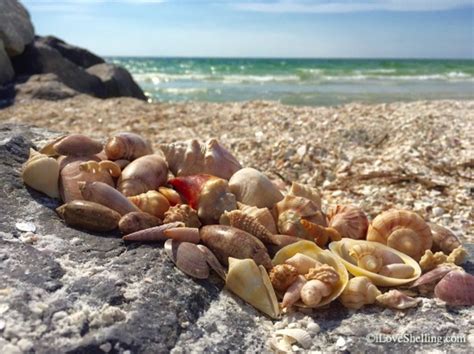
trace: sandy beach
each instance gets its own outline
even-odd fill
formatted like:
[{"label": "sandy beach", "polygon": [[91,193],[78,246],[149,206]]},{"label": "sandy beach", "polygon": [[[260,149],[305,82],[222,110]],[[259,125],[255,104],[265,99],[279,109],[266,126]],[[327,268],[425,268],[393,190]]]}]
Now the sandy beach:
[{"label": "sandy beach", "polygon": [[404,208],[416,211],[427,220],[446,226],[470,243],[474,240],[473,180],[474,152],[474,101],[456,101],[448,100],[366,105],[355,103],[331,107],[303,107],[282,105],[276,102],[256,101],[240,103],[149,103],[129,98],[101,100],[82,95],[58,102],[37,100],[25,101],[0,111],[0,121],[31,124],[63,132],[80,132],[102,139],[116,131],[132,131],[145,135],[153,144],[156,150],[161,143],[193,138],[204,139],[216,137],[233,152],[244,166],[252,166],[266,173],[282,185],[297,181],[318,187],[321,191],[325,205],[353,203],[362,207],[372,219],[381,211],[393,208]]}]

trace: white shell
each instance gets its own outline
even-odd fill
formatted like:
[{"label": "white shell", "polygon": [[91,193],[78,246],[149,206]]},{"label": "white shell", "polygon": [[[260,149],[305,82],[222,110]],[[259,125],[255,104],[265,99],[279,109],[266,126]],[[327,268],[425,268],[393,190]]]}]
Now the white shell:
[{"label": "white shell", "polygon": [[287,328],[285,329],[279,330],[275,332],[276,337],[277,336],[284,336],[292,338],[294,342],[298,342],[302,348],[307,349],[311,348],[312,341],[311,337],[308,332],[302,329],[294,328]]}]

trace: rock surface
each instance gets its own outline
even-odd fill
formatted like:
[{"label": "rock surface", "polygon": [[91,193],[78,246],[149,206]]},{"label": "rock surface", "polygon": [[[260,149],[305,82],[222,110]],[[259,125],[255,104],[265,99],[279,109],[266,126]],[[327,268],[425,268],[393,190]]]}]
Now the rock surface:
[{"label": "rock surface", "polygon": [[5,50],[3,43],[3,42],[0,38],[0,85],[9,81],[14,77],[14,72],[9,58]]},{"label": "rock surface", "polygon": [[58,100],[73,97],[79,94],[79,93],[62,83],[59,79],[56,74],[48,73],[50,74],[43,74],[33,75],[29,77],[25,77],[26,82],[17,81],[19,82],[15,85],[16,97],[17,101],[24,99],[31,99]]},{"label": "rock surface", "polygon": [[0,3],[0,40],[4,41],[4,46],[9,56],[13,56],[21,54],[27,44],[31,43],[34,37],[34,29],[29,14],[22,4],[15,0],[2,0]]},{"label": "rock surface", "polygon": [[[162,245],[124,244],[116,234],[107,235],[91,234],[66,227],[54,212],[57,202],[25,187],[20,178],[21,164],[26,160],[29,146],[42,146],[45,141],[59,135],[40,128],[11,124],[0,126],[0,194],[2,198],[0,226],[0,352],[51,353],[92,353],[111,352],[115,353],[164,352],[183,353],[192,350],[198,352],[254,352],[269,351],[268,340],[275,329],[291,326],[304,328],[313,335],[311,350],[363,352],[384,352],[388,351],[407,352],[435,350],[471,353],[474,347],[473,312],[470,308],[447,308],[436,300],[425,299],[419,308],[400,313],[371,306],[354,313],[334,302],[330,307],[309,314],[297,313],[273,323],[223,289],[223,282],[214,275],[207,281],[195,281],[178,271],[165,256]],[[407,336],[457,336],[464,339],[464,343],[427,342],[423,343],[370,343],[372,334]],[[20,232],[18,222],[33,223],[35,232]],[[466,268],[472,273],[474,264],[468,263]],[[473,246],[468,244],[472,255]]]}]

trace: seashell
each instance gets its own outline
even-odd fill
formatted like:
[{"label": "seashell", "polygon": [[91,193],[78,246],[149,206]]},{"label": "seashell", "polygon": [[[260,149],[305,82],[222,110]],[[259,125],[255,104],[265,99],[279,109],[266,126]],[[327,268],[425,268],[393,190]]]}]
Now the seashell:
[{"label": "seashell", "polygon": [[88,156],[96,154],[101,152],[103,148],[102,144],[98,141],[94,140],[87,136],[80,134],[71,134],[61,139],[53,145],[53,149],[60,155],[73,156]]},{"label": "seashell", "polygon": [[424,255],[421,258],[419,262],[422,271],[427,271],[431,270],[435,268],[439,265],[447,262],[447,256],[442,252],[438,252],[434,253],[430,250],[426,250]]},{"label": "seashell", "polygon": [[351,279],[350,279],[346,287],[342,293],[339,299],[342,304],[346,307],[352,309],[359,309],[365,305],[370,304],[374,304],[376,300],[377,296],[381,295],[381,293],[377,287],[372,283],[370,279],[364,276],[357,276]]},{"label": "seashell", "polygon": [[338,231],[341,236],[354,239],[365,239],[366,237],[369,224],[367,217],[363,211],[359,207],[347,205],[337,205],[330,209],[327,215],[328,225]]},{"label": "seashell", "polygon": [[372,272],[378,273],[384,264],[380,249],[376,247],[376,245],[368,243],[361,244],[357,244],[350,248],[348,253],[352,257],[357,260],[357,266]]},{"label": "seashell", "polygon": [[137,134],[129,132],[122,132],[116,134],[111,138],[107,142],[105,146],[105,152],[108,159],[115,160],[125,159],[126,160],[132,161],[140,157],[154,153],[149,143],[141,136]]},{"label": "seashell", "polygon": [[420,216],[413,212],[404,210],[390,210],[378,215],[372,222],[369,227],[367,237],[367,241],[375,241],[396,249],[408,255],[418,261],[427,249],[431,249],[432,243],[432,237],[430,229],[426,223]]},{"label": "seashell", "polygon": [[186,227],[195,227],[199,228],[201,226],[201,222],[199,220],[197,212],[187,204],[180,204],[182,205],[171,206],[164,214],[164,218],[163,222],[168,223],[178,221],[183,222]]},{"label": "seashell", "polygon": [[112,187],[104,183],[100,182],[78,182],[78,185],[83,198],[86,200],[92,201],[102,205],[104,205],[118,212],[122,216],[128,213],[140,210],[123,195],[118,191]]},{"label": "seashell", "polygon": [[302,197],[312,201],[320,210],[321,208],[321,199],[320,194],[316,189],[293,181],[290,189],[288,195]]},{"label": "seashell", "polygon": [[188,242],[197,244],[200,240],[199,229],[197,228],[181,227],[177,227],[179,228],[174,228],[165,230],[164,232],[164,236],[171,239],[181,242]]},{"label": "seashell", "polygon": [[284,291],[297,279],[299,274],[296,268],[288,264],[281,264],[273,267],[270,272],[269,275],[273,288],[279,291]]},{"label": "seashell", "polygon": [[[412,258],[401,252],[376,242],[361,240],[356,240],[348,238],[343,238],[342,240],[330,243],[329,248],[332,253],[340,259],[349,272],[355,276],[367,276],[376,286],[396,286],[408,283],[417,279],[421,274],[421,270],[419,264]],[[383,264],[399,264],[392,261],[399,259],[405,264],[413,268],[413,276],[405,279],[389,277],[369,271],[356,265],[357,261],[349,254],[348,250],[352,250],[355,245],[363,246],[370,245],[375,247],[377,254],[383,254],[382,258],[387,260],[389,262],[383,261]]]},{"label": "seashell", "polygon": [[96,173],[104,171],[109,173],[112,177],[116,178],[121,175],[121,169],[118,165],[113,162],[108,160],[104,160],[99,162],[93,160],[84,162],[79,165],[79,170],[92,173]]},{"label": "seashell", "polygon": [[271,260],[263,243],[255,237],[246,232],[229,226],[219,225],[209,225],[201,228],[200,232],[201,242],[211,250],[222,264],[227,265],[229,257],[240,259],[251,258],[259,265],[263,265],[267,269],[271,269],[272,265]]},{"label": "seashell", "polygon": [[235,196],[230,192],[227,181],[221,178],[209,175],[195,175],[193,176],[185,176],[172,179],[168,181],[185,199],[191,207],[197,210],[200,220],[205,224],[210,224],[217,223],[220,217],[224,211],[228,211],[236,209],[236,203]]},{"label": "seashell", "polygon": [[46,155],[50,157],[56,157],[59,155],[55,149],[54,148],[54,144],[55,144],[67,136],[68,135],[61,135],[47,142],[39,151],[39,153]]},{"label": "seashell", "polygon": [[410,287],[411,288],[429,284],[434,283],[444,277],[446,274],[455,269],[456,269],[460,268],[452,264],[444,263],[431,270],[424,274],[415,281]]},{"label": "seashell", "polygon": [[164,231],[174,228],[183,227],[183,224],[180,222],[175,222],[173,223],[165,224],[137,231],[133,233],[128,234],[122,237],[123,240],[128,241],[153,242],[160,241],[164,241],[170,239],[165,235]]},{"label": "seashell", "polygon": [[404,279],[413,277],[414,269],[410,265],[406,264],[388,264],[390,265],[385,265],[380,269],[379,274],[387,277],[396,278],[402,278]]},{"label": "seashell", "polygon": [[226,280],[226,287],[242,299],[264,313],[273,318],[278,318],[280,312],[276,296],[267,273],[263,266],[258,266],[253,259],[236,259],[229,256],[229,269]]},{"label": "seashell", "polygon": [[249,233],[256,237],[260,240],[265,243],[276,244],[270,231],[268,230],[254,218],[250,216],[239,210],[235,210],[223,213],[220,218],[220,224],[227,225],[240,229]]},{"label": "seashell", "polygon": [[69,164],[70,164],[77,161],[83,162],[92,161],[100,162],[101,161],[98,155],[84,156],[69,156],[59,155],[57,159],[59,166],[60,171]]},{"label": "seashell", "polygon": [[160,193],[154,190],[134,196],[128,197],[128,200],[138,207],[142,211],[148,213],[161,219],[165,218],[164,217],[164,213],[169,209],[170,205],[167,198]]},{"label": "seashell", "polygon": [[259,208],[271,208],[278,202],[283,199],[283,195],[273,183],[264,174],[257,170],[252,168],[243,168],[236,172],[229,180],[229,186],[230,190],[236,197],[237,201],[250,206],[255,206]]},{"label": "seashell", "polygon": [[265,227],[273,234],[277,234],[277,229],[275,221],[269,209],[267,208],[258,208],[254,206],[249,206],[239,202],[237,202],[238,209],[242,211],[248,215],[253,217],[261,224]]},{"label": "seashell", "polygon": [[322,264],[310,269],[305,275],[305,277],[308,281],[315,279],[332,286],[336,285],[340,279],[339,273],[333,267],[326,264]]},{"label": "seashell", "polygon": [[[299,253],[309,257],[315,260],[318,266],[318,262],[322,264],[327,264],[335,269],[339,276],[339,281],[331,287],[331,291],[329,295],[323,297],[316,307],[320,307],[329,303],[338,297],[342,292],[348,281],[348,275],[347,271],[337,257],[329,251],[321,249],[313,242],[303,240],[287,246],[281,249],[275,256],[271,262],[275,265],[286,263],[292,257]],[[302,303],[295,304],[299,306],[305,305]]]},{"label": "seashell", "polygon": [[462,264],[465,260],[468,254],[465,248],[461,245],[454,249],[448,256],[446,260],[448,263],[452,263],[458,265]]},{"label": "seashell", "polygon": [[161,157],[157,155],[145,155],[133,161],[124,168],[118,181],[117,189],[126,196],[132,196],[144,193],[150,190],[155,190],[166,183],[167,180],[168,170],[165,160]]},{"label": "seashell", "polygon": [[455,269],[447,273],[436,286],[434,290],[435,296],[444,301],[449,305],[456,306],[474,306],[474,276],[465,272],[463,269]]},{"label": "seashell", "polygon": [[305,278],[304,277],[300,275],[287,289],[283,296],[282,302],[281,303],[281,307],[284,308],[288,308],[298,303],[298,302],[301,298],[301,291],[303,287],[306,283],[307,282]]},{"label": "seashell", "polygon": [[316,279],[312,279],[307,281],[302,288],[300,294],[301,299],[304,304],[309,307],[317,307],[323,298],[331,294],[332,288],[330,285]]},{"label": "seashell", "polygon": [[90,231],[96,231],[100,232],[109,231],[116,229],[121,218],[121,215],[115,211],[103,205],[88,201],[82,200],[74,200],[57,208],[56,210],[60,217],[64,219],[66,224],[73,227],[76,227]]},{"label": "seashell", "polygon": [[[311,337],[308,332],[302,329],[296,328],[288,328],[279,330],[274,333],[276,337],[282,336],[284,341],[288,344],[288,346],[284,344],[283,351],[288,352],[293,352],[291,345],[297,342],[304,349],[308,349],[312,346],[312,341]],[[274,348],[276,349],[280,348],[281,343]],[[277,339],[279,338],[274,338]]]},{"label": "seashell", "polygon": [[234,173],[242,168],[240,164],[230,152],[226,149],[215,139],[210,139],[204,145],[195,139],[191,140],[185,141],[159,146],[164,154],[169,166],[171,172],[177,177],[202,174],[208,174],[228,180],[229,180]]},{"label": "seashell", "polygon": [[123,159],[118,159],[120,160],[115,160],[114,163],[119,166],[122,171],[128,164],[130,164],[131,161]]},{"label": "seashell", "polygon": [[165,187],[160,187],[159,186],[158,191],[162,194],[168,199],[170,206],[174,206],[183,203],[179,194],[173,189]]},{"label": "seashell", "polygon": [[421,302],[421,299],[417,299],[413,298],[398,290],[394,289],[377,296],[376,301],[386,307],[400,310],[415,307]]},{"label": "seashell", "polygon": [[184,273],[194,278],[201,279],[207,279],[209,276],[209,267],[207,263],[205,255],[199,249],[196,244],[187,242],[180,242],[170,239],[165,242],[164,248],[167,255],[173,262],[176,266],[179,269]]},{"label": "seashell", "polygon": [[227,276],[225,268],[223,267],[216,257],[206,246],[199,244],[197,246],[200,251],[204,254],[207,264],[225,281]]},{"label": "seashell", "polygon": [[298,273],[302,275],[306,274],[311,270],[309,269],[315,268],[320,265],[322,264],[312,257],[306,255],[301,253],[297,253],[285,260],[285,264],[287,264],[291,265],[297,269]]},{"label": "seashell", "polygon": [[[272,236],[273,240],[276,245],[278,250],[290,244],[300,241],[301,239],[296,237],[287,235],[276,234]],[[268,247],[270,246],[269,244]]]},{"label": "seashell", "polygon": [[430,227],[433,239],[433,245],[432,247],[433,251],[441,251],[446,254],[450,253],[456,248],[462,245],[462,244],[458,237],[450,230],[442,226],[432,223],[428,223],[429,227]]},{"label": "seashell", "polygon": [[311,222],[301,218],[300,222],[303,226],[309,236],[314,239],[314,241],[318,246],[322,247],[326,246],[328,241],[337,241],[341,240],[341,236],[338,231],[330,227],[323,227],[317,224]]},{"label": "seashell", "polygon": [[[65,203],[75,200],[80,200],[84,199],[80,190],[79,184],[82,182],[101,182],[113,187],[115,186],[113,179],[108,172],[103,171],[99,171],[95,173],[92,173],[81,170],[80,166],[85,161],[89,160],[92,157],[75,157],[72,159],[67,158],[63,160],[64,166],[60,171],[60,183],[59,185],[61,198]],[[66,159],[72,161],[72,162],[67,163]]]},{"label": "seashell", "polygon": [[126,235],[127,234],[161,225],[162,221],[158,218],[154,216],[147,213],[141,212],[131,212],[124,215],[120,220],[118,225],[121,232]]},{"label": "seashell", "polygon": [[59,174],[59,163],[53,158],[49,157],[30,148],[29,158],[22,167],[22,178],[24,183],[30,187],[38,191],[43,193],[52,198],[59,198],[59,190],[58,186]]}]

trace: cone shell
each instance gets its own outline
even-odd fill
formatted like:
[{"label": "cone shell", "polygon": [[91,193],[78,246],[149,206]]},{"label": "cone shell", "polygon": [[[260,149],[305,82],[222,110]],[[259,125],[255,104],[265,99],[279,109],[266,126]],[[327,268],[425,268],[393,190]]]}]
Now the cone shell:
[{"label": "cone shell", "polygon": [[[320,263],[329,265],[335,269],[339,276],[339,281],[333,286],[330,294],[322,298],[322,300],[314,307],[321,307],[331,302],[341,294],[345,287],[348,281],[348,274],[346,269],[339,259],[333,254],[327,250],[320,249],[314,242],[304,240],[289,245],[281,249],[275,256],[272,261],[273,265],[284,264],[286,260],[292,257],[298,253],[300,253],[309,257]],[[301,303],[297,303],[298,306],[305,306]]]},{"label": "cone shell", "polygon": [[144,193],[150,190],[156,190],[167,182],[168,168],[164,159],[157,155],[145,155],[133,161],[125,167],[118,181],[117,189],[126,196],[132,196]]},{"label": "cone shell", "polygon": [[121,217],[118,225],[120,230],[124,235],[161,225],[162,221],[158,218],[154,216],[144,212],[130,212]]},{"label": "cone shell", "polygon": [[367,237],[367,241],[374,241],[385,244],[402,252],[419,261],[427,249],[431,249],[432,245],[432,236],[431,231],[428,225],[420,216],[413,212],[404,210],[389,210],[377,216],[372,222],[369,227]]},{"label": "cone shell", "polygon": [[228,180],[237,171],[242,168],[240,164],[230,152],[226,149],[215,139],[210,139],[204,145],[197,140],[196,139],[164,145],[160,146],[168,163],[170,170],[176,177],[203,174],[208,174]]},{"label": "cone shell", "polygon": [[60,155],[73,156],[88,156],[96,154],[101,152],[103,148],[101,142],[94,140],[87,136],[80,134],[71,134],[61,139],[53,145],[54,150]]},{"label": "cone shell", "polygon": [[163,219],[164,217],[164,213],[168,210],[170,206],[169,202],[167,198],[157,191],[154,190],[134,196],[128,198],[132,203],[136,205],[139,209],[156,217]]},{"label": "cone shell", "polygon": [[442,226],[432,223],[428,223],[432,233],[433,239],[433,248],[434,252],[439,250],[446,254],[449,254],[455,249],[462,245],[462,244],[458,237],[450,230]]},{"label": "cone shell", "polygon": [[257,170],[252,168],[243,168],[236,172],[229,180],[229,186],[230,190],[236,197],[238,201],[244,204],[261,208],[272,208],[274,204],[283,199],[283,195],[273,183],[264,174]]},{"label": "cone shell", "polygon": [[276,296],[267,273],[263,266],[258,266],[253,259],[237,259],[229,257],[229,269],[226,280],[226,287],[242,299],[264,313],[272,318],[278,318],[280,313]]},{"label": "cone shell", "polygon": [[53,158],[51,158],[44,154],[39,153],[32,149],[30,149],[30,154],[29,158],[24,165],[22,171],[22,178],[25,184],[34,189],[47,195],[52,198],[59,198],[59,190],[58,186],[59,178],[59,163]]},{"label": "cone shell", "polygon": [[147,155],[152,154],[152,150],[150,144],[141,136],[137,134],[129,132],[122,132],[118,133],[108,140],[105,146],[105,152],[108,159],[114,160],[118,160],[122,159],[132,161],[140,157]]},{"label": "cone shell", "polygon": [[268,208],[258,208],[254,206],[249,206],[239,202],[237,202],[238,209],[242,211],[246,214],[253,217],[261,224],[265,227],[273,234],[277,234],[277,229],[275,221],[272,214]]},{"label": "cone shell", "polygon": [[348,283],[341,295],[340,298],[341,303],[346,307],[352,309],[359,309],[363,306],[369,304],[374,304],[376,300],[377,296],[381,295],[381,293],[377,287],[372,283],[370,279],[364,276],[356,276],[358,277],[351,278]]},{"label": "cone shell", "polygon": [[330,209],[327,215],[328,223],[329,226],[337,230],[341,235],[343,237],[355,239],[365,239],[366,237],[369,224],[367,217],[363,211],[363,210],[355,206],[336,205],[336,206]]},{"label": "cone shell", "polygon": [[[419,265],[415,260],[403,253],[382,244],[375,242],[345,238],[340,241],[333,242],[329,244],[329,248],[334,255],[338,257],[350,273],[356,276],[367,276],[376,286],[397,286],[411,282],[417,279],[421,274],[421,270]],[[386,253],[392,253],[403,261],[403,263],[412,267],[413,269],[413,276],[405,279],[388,277],[372,272],[357,266],[357,262],[355,258],[351,257],[347,251],[356,245],[361,246],[368,245]]]}]

